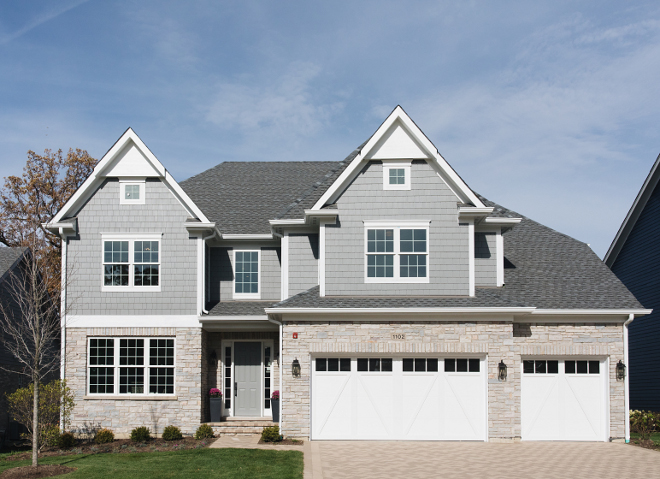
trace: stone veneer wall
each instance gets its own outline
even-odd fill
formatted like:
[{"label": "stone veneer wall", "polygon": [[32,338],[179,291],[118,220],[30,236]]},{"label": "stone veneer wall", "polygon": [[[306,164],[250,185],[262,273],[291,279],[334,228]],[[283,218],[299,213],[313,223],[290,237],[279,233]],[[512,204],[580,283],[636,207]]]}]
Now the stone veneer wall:
[{"label": "stone veneer wall", "polygon": [[[488,430],[491,440],[515,440],[521,437],[521,360],[528,357],[549,356],[610,356],[609,382],[610,386],[610,437],[618,438],[624,437],[624,384],[615,380],[615,363],[623,357],[623,334],[621,325],[567,324],[514,324],[510,322],[446,322],[442,323],[422,322],[292,322],[286,321],[284,328],[284,364],[290,364],[297,356],[303,370],[299,379],[284,373],[283,398],[283,435],[293,437],[309,437],[310,411],[310,357],[318,353],[350,353],[368,356],[373,353],[387,353],[395,355],[406,353],[433,353],[442,356],[449,353],[462,353],[488,356]],[[497,381],[498,365],[501,359],[508,367],[508,377],[506,382]],[[394,341],[390,339],[392,333],[406,333],[406,341]],[[298,332],[298,339],[292,339],[292,332]]]},{"label": "stone veneer wall", "polygon": [[[100,425],[112,429],[118,437],[126,437],[134,427],[148,426],[152,433],[160,434],[167,425],[179,426],[184,434],[193,434],[202,421],[203,408],[206,401],[202,401],[202,385],[201,378],[205,376],[206,360],[204,354],[204,342],[201,328],[68,328],[66,335],[67,342],[66,373],[67,385],[73,390],[75,397],[75,407],[73,411],[71,427],[75,429],[86,422]],[[175,337],[175,399],[171,400],[147,397],[143,398],[100,398],[86,399],[87,364],[87,337],[125,337],[130,336],[153,337]]]}]

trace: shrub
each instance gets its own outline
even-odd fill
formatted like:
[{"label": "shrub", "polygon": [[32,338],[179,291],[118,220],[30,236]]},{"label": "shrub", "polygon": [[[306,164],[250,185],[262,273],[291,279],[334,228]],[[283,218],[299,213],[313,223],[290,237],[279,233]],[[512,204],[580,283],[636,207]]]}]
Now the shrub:
[{"label": "shrub", "polygon": [[277,442],[282,441],[283,437],[280,434],[278,426],[274,426],[270,427],[264,427],[261,435],[261,439],[265,442]]},{"label": "shrub", "polygon": [[[57,445],[53,442],[59,438],[59,426],[61,418],[63,428],[68,428],[71,412],[74,406],[74,395],[62,380],[56,380],[46,384],[39,384],[39,425],[38,444],[39,450],[45,445]],[[28,387],[17,389],[14,393],[6,395],[9,413],[12,419],[25,426],[28,433],[21,436],[31,441],[33,428],[32,422],[33,416],[33,406],[34,386],[32,382]]]},{"label": "shrub", "polygon": [[660,424],[660,413],[655,413],[650,411],[630,410],[630,425],[631,431],[639,434],[641,440],[648,440],[653,432],[655,432]]},{"label": "shrub", "polygon": [[182,439],[182,434],[180,429],[173,425],[165,427],[165,428],[162,434],[162,438],[167,441],[172,441]]},{"label": "shrub", "polygon": [[199,440],[204,439],[209,439],[214,437],[214,433],[212,428],[210,425],[206,424],[201,424],[196,431],[195,435],[195,439]]},{"label": "shrub", "polygon": [[77,441],[73,434],[69,432],[63,432],[59,437],[59,447],[63,448],[64,449],[68,449],[76,445]]},{"label": "shrub", "polygon": [[115,440],[114,434],[111,430],[106,428],[107,429],[102,429],[95,434],[94,441],[98,444],[104,444],[112,442]]},{"label": "shrub", "polygon": [[134,428],[131,432],[131,436],[130,434],[131,441],[136,442],[145,442],[151,439],[151,436],[149,428],[142,426],[144,427],[140,427]]}]

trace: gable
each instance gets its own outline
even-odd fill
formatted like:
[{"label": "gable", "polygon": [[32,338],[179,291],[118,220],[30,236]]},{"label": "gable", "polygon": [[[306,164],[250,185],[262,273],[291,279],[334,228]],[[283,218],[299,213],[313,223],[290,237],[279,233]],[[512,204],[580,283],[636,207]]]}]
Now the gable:
[{"label": "gable", "polygon": [[401,121],[396,121],[384,134],[365,157],[367,160],[406,159],[430,159],[430,153],[424,151],[423,146],[415,138],[412,134],[405,129]]},{"label": "gable", "polygon": [[154,165],[137,145],[130,139],[126,144],[117,154],[111,163],[107,164],[100,173],[107,177],[141,177],[145,178],[154,177],[164,177],[165,169],[160,165]]}]

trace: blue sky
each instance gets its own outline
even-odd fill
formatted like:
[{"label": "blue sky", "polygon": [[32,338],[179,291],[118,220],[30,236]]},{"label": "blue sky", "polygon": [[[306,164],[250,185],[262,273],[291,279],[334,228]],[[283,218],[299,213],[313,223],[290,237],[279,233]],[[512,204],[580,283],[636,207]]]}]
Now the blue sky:
[{"label": "blue sky", "polygon": [[400,103],[468,184],[488,198],[589,244],[602,258],[660,150],[660,94],[660,5],[656,2],[573,1],[515,2],[346,1],[310,2],[24,1],[0,2],[0,177],[20,173],[28,150],[83,148],[99,159],[130,125],[179,181],[223,161],[340,160],[368,137],[396,105]]}]

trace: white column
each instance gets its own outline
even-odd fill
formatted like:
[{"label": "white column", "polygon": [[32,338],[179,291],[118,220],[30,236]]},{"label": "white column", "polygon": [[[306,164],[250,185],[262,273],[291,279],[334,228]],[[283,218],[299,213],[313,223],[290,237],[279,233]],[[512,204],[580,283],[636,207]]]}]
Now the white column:
[{"label": "white column", "polygon": [[203,305],[204,289],[204,253],[205,243],[201,235],[197,237],[197,314],[201,316],[203,314],[203,310],[204,304]]},{"label": "white column", "polygon": [[497,266],[497,286],[500,287],[504,285],[504,257],[503,238],[501,228],[499,228],[496,233],[496,244]]},{"label": "white column", "polygon": [[284,231],[281,241],[281,300],[286,300],[289,296],[289,233]]},{"label": "white column", "polygon": [[629,314],[629,319],[623,324],[624,346],[624,361],[626,368],[626,373],[624,381],[624,386],[625,394],[624,401],[625,423],[625,442],[629,444],[630,437],[629,402],[629,375],[630,371],[629,364],[628,329],[629,324],[634,320],[634,314]]},{"label": "white column", "polygon": [[475,233],[474,220],[470,220],[468,224],[468,233],[469,237],[468,246],[468,251],[469,259],[468,257],[469,279],[469,296],[475,296]]},{"label": "white column", "polygon": [[325,227],[325,223],[321,220],[320,224],[319,233],[319,263],[318,267],[319,275],[320,297],[325,297],[325,255],[326,251],[325,244],[325,235],[326,231]]}]

